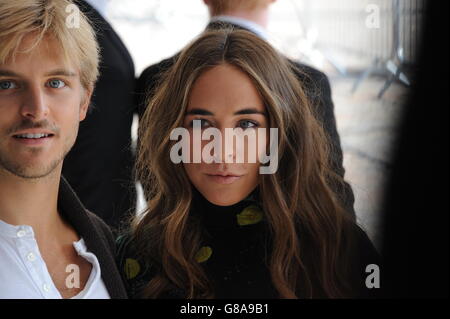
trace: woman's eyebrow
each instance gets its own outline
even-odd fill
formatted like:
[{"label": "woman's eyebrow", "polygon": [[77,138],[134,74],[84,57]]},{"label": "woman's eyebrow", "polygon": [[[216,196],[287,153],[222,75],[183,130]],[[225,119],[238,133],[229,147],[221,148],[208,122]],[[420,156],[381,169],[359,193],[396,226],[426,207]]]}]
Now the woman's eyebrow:
[{"label": "woman's eyebrow", "polygon": [[207,115],[211,116],[214,115],[213,113],[204,109],[196,108],[195,108],[186,112],[186,115]]},{"label": "woman's eyebrow", "polygon": [[252,108],[247,108],[238,111],[234,113],[234,115],[238,115],[255,114],[260,114],[264,116],[267,116],[266,112],[257,110],[258,109]]},{"label": "woman's eyebrow", "polygon": [[[242,109],[234,113],[234,115],[238,115],[255,114],[259,114],[265,116],[267,116],[266,112],[257,110],[258,109],[252,108],[244,108],[246,109]],[[201,115],[212,116],[215,114],[211,112],[204,109],[196,108],[195,108],[186,112],[186,115]]]}]

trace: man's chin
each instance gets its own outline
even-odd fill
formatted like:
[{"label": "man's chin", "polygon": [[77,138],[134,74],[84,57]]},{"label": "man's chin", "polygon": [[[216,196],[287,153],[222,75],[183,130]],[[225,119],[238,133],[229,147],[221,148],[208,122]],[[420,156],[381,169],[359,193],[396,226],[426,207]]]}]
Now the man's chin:
[{"label": "man's chin", "polygon": [[60,165],[62,161],[55,161],[51,163],[46,165],[38,165],[22,164],[14,163],[16,164],[0,162],[0,168],[8,173],[20,178],[34,180],[44,178],[56,173],[61,170],[61,165]]}]

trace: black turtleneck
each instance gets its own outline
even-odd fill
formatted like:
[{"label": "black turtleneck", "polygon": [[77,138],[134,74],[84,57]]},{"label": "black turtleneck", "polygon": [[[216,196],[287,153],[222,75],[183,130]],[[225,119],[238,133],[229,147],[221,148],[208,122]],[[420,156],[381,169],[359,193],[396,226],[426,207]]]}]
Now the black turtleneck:
[{"label": "black turtleneck", "polygon": [[195,257],[203,266],[213,285],[215,298],[276,298],[277,294],[271,283],[270,273],[267,266],[269,261],[268,229],[264,214],[258,201],[258,194],[256,190],[243,200],[231,206],[220,206],[212,204],[196,191],[193,199],[192,215],[200,219],[203,231],[203,240],[202,247]]}]

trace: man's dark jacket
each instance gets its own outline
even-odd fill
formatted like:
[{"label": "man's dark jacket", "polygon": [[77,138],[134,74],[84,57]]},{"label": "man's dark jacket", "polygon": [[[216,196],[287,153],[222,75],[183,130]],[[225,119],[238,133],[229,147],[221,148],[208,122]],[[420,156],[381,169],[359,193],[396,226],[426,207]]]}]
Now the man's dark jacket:
[{"label": "man's dark jacket", "polygon": [[86,210],[66,180],[61,178],[58,196],[58,210],[64,220],[71,225],[80,237],[83,238],[89,252],[93,253],[97,258],[100,265],[102,279],[112,299],[126,299],[127,295],[122,280],[115,263],[115,240],[110,229],[100,218]]},{"label": "man's dark jacket", "polygon": [[[345,171],[343,164],[343,155],[340,142],[340,138],[337,130],[330,85],[327,76],[323,73],[309,66],[293,61],[289,60],[297,77],[302,84],[320,120],[323,124],[325,130],[328,135],[332,145],[331,155],[333,168],[336,173],[344,178]],[[157,87],[162,74],[172,67],[179,55],[179,54],[150,66],[144,70],[138,80],[136,90],[138,97],[138,111],[141,116],[145,110],[147,99]],[[336,186],[335,191],[340,195],[346,210],[355,218],[354,203],[354,195],[350,185],[346,181],[342,187]],[[240,26],[229,23],[219,22],[212,22],[207,26],[206,30],[216,30],[222,28],[228,28],[245,29]]]},{"label": "man's dark jacket", "polygon": [[134,95],[135,77],[134,64],[128,51],[117,34],[106,20],[86,2],[80,0],[76,2],[93,24],[101,51],[100,75],[93,94],[91,108],[85,120],[81,122],[76,143],[64,160],[63,174],[87,208],[103,219],[109,225],[116,228],[127,213],[135,207],[136,198],[134,185],[132,177],[133,157],[131,149],[131,128],[135,104]]}]

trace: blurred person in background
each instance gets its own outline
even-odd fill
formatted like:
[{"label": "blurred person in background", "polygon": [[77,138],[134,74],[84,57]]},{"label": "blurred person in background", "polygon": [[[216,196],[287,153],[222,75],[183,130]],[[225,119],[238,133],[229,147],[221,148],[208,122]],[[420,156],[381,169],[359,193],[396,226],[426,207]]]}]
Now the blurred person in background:
[{"label": "blurred person in background", "polygon": [[116,230],[126,215],[134,213],[136,202],[135,185],[132,178],[133,156],[131,148],[131,128],[135,106],[134,94],[135,82],[135,73],[133,61],[126,47],[105,17],[110,0],[76,0],[75,2],[90,20],[94,27],[100,48],[100,75],[92,97],[92,107],[85,120],[81,123],[78,136],[75,145],[66,158],[63,169],[63,174],[72,186],[86,207],[104,220],[108,224]]},{"label": "blurred person in background", "polygon": [[[305,87],[305,91],[313,107],[313,111],[324,127],[332,145],[332,167],[339,176],[344,177],[343,156],[339,135],[337,131],[336,122],[329,80],[325,74],[309,66],[288,59],[300,83]],[[210,13],[210,21],[205,30],[214,30],[224,28],[230,28],[243,29],[251,32],[263,39],[267,40],[267,27],[269,20],[269,6],[277,0],[203,0]],[[158,86],[162,75],[173,66],[180,54],[176,55],[146,68],[139,77],[136,88],[139,114],[142,115],[147,105],[147,101],[155,94],[155,90]],[[354,196],[351,186],[345,181],[343,185],[335,185],[336,190],[344,204],[346,211],[355,219],[354,202]]]}]

